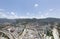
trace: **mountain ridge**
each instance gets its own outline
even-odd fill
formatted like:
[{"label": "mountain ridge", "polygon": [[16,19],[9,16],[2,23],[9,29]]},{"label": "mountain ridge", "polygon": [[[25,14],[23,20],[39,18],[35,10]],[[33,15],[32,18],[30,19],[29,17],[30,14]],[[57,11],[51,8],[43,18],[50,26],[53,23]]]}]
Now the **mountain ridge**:
[{"label": "mountain ridge", "polygon": [[17,21],[22,22],[27,22],[25,21],[30,22],[41,22],[39,23],[45,22],[49,22],[47,23],[52,22],[56,22],[60,23],[60,18],[49,18],[37,19],[36,18],[30,19],[31,18],[25,19],[19,19],[21,18],[17,19],[10,19],[4,18],[0,18],[0,23],[6,23],[4,22],[12,23],[16,23]]}]

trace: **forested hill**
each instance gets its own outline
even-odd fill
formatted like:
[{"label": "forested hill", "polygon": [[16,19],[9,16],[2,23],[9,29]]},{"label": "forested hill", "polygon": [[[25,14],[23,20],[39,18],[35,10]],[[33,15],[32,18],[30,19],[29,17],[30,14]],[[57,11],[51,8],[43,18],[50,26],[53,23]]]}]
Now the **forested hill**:
[{"label": "forested hill", "polygon": [[58,18],[50,18],[38,19],[35,18],[31,19],[12,19],[0,18],[0,24],[3,23],[7,23],[5,22],[12,23],[21,23],[26,22],[30,23],[28,22],[35,23],[33,22],[42,23],[40,24],[44,23],[43,24],[56,22],[59,23],[60,23],[60,19]]}]

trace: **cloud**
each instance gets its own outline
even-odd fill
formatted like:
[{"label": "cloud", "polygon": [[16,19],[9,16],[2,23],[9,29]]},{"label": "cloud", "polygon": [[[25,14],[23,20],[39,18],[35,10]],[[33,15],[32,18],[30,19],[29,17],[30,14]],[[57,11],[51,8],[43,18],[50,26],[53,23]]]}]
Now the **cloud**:
[{"label": "cloud", "polygon": [[44,13],[40,15],[40,18],[45,18],[49,17],[49,13],[47,12],[48,13]]},{"label": "cloud", "polygon": [[15,15],[15,13],[13,12],[10,13],[13,15]]},{"label": "cloud", "polygon": [[0,12],[0,18],[5,18],[12,19],[19,18],[19,16],[18,16],[13,12]]},{"label": "cloud", "polygon": [[34,4],[34,7],[38,7],[40,5],[38,4]]},{"label": "cloud", "polygon": [[[36,13],[30,13],[30,12],[27,12],[24,16],[21,15],[21,16],[18,16],[17,13],[12,11],[11,12],[6,12],[6,11],[0,11],[0,18],[16,19],[16,18],[37,18],[37,19],[40,19],[40,18],[47,18],[47,17],[59,17],[60,16],[60,9],[59,10],[49,9],[49,11],[48,10],[43,12],[39,11],[37,14]],[[53,12],[50,12],[50,11],[53,11]],[[54,11],[53,10],[54,10]]]},{"label": "cloud", "polygon": [[[0,12],[0,18],[6,18],[11,19],[22,18],[31,18],[33,17],[25,16],[19,16],[17,15],[13,12]],[[26,14],[29,15],[29,13]]]},{"label": "cloud", "polygon": [[23,16],[19,16],[14,12],[0,12],[0,18],[6,18],[11,19],[22,18],[39,18],[37,19],[42,18],[50,17],[49,16],[49,12],[45,13],[44,11],[43,15],[41,11],[39,12],[37,13],[39,14],[32,15],[31,13],[31,17],[29,12],[25,13],[27,14]]},{"label": "cloud", "polygon": [[4,9],[0,9],[0,11],[4,11]]},{"label": "cloud", "polygon": [[9,12],[12,14],[8,17],[11,19],[19,18],[20,17],[16,15],[15,12]]},{"label": "cloud", "polygon": [[45,18],[45,16],[43,15],[41,15],[40,18]]},{"label": "cloud", "polygon": [[41,14],[43,12],[39,11],[38,14]]},{"label": "cloud", "polygon": [[29,16],[19,16],[19,18],[29,18]]},{"label": "cloud", "polygon": [[50,13],[46,13],[45,16],[48,16],[49,14]]},{"label": "cloud", "polygon": [[27,11],[26,15],[30,15],[29,11],[28,13]]},{"label": "cloud", "polygon": [[0,12],[0,18],[5,18],[9,16],[6,16],[6,14],[2,12]]},{"label": "cloud", "polygon": [[55,9],[49,9],[49,11],[53,11]]}]

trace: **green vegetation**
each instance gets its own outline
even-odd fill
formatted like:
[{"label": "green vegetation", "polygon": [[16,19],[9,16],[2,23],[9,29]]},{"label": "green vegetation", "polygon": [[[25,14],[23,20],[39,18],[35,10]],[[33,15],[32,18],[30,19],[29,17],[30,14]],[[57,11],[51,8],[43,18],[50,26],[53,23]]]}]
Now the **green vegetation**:
[{"label": "green vegetation", "polygon": [[52,33],[52,31],[48,31],[47,29],[47,36],[53,36]]}]

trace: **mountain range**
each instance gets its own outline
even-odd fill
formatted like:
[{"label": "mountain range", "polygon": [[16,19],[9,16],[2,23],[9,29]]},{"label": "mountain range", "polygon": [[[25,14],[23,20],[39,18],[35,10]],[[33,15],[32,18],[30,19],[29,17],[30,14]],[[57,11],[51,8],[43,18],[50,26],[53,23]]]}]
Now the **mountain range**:
[{"label": "mountain range", "polygon": [[36,18],[30,19],[10,19],[4,18],[0,18],[0,24],[8,22],[9,23],[18,23],[29,22],[34,23],[34,22],[46,24],[47,23],[51,23],[55,22],[60,23],[60,18],[49,18],[37,19]]}]

